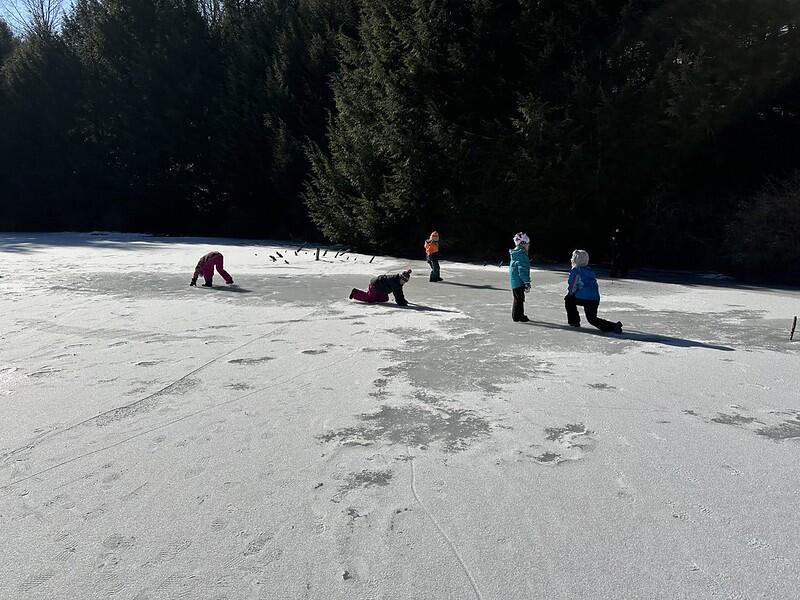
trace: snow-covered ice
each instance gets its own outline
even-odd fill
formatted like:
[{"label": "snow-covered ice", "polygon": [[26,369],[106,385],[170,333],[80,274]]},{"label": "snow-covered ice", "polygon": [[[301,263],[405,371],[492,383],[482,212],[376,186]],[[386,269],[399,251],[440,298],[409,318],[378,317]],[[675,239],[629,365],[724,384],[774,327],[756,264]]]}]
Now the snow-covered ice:
[{"label": "snow-covered ice", "polygon": [[[287,243],[109,234],[0,234],[0,598],[381,599],[463,599],[794,599],[800,597],[800,331],[789,341],[792,316],[800,313],[800,291],[754,288],[700,275],[675,283],[601,279],[601,316],[625,322],[624,336],[566,327],[563,302],[565,272],[536,268],[525,308],[533,323],[513,324],[506,268],[442,262],[443,283],[429,284],[425,262],[329,252],[316,262],[313,249]],[[366,288],[370,276],[407,267],[415,269],[405,293],[412,307],[360,304],[346,299],[351,286]],[[219,249],[238,286],[188,287],[199,256]]]}]

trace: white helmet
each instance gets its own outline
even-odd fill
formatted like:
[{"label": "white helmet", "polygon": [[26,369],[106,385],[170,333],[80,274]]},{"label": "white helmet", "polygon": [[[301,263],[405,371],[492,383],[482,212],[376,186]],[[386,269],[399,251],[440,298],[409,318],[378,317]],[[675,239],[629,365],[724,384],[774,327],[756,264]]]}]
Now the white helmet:
[{"label": "white helmet", "polygon": [[518,232],[520,233],[515,234],[513,240],[515,245],[518,245],[522,243],[529,244],[530,242],[529,236],[523,232]]}]

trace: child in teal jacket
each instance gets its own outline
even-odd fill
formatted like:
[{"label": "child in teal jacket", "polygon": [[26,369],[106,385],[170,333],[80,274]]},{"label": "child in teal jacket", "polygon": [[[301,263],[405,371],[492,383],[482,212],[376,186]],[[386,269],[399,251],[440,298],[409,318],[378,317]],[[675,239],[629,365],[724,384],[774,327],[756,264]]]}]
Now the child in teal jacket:
[{"label": "child in teal jacket", "polygon": [[527,234],[520,232],[515,235],[513,239],[516,248],[509,251],[510,255],[509,273],[510,279],[510,284],[513,296],[512,317],[513,321],[518,322],[527,322],[530,320],[524,313],[525,294],[531,289],[530,276],[530,262],[528,256],[529,245],[530,241]]}]

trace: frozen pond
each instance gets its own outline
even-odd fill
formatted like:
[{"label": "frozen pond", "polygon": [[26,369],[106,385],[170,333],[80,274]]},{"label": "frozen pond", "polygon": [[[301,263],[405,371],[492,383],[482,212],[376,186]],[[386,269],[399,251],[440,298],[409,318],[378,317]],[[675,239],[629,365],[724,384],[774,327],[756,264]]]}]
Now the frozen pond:
[{"label": "frozen pond", "polygon": [[[623,336],[567,327],[563,306],[566,272],[536,268],[525,311],[534,321],[514,324],[505,268],[442,262],[442,283],[428,283],[425,262],[323,251],[321,259],[288,243],[80,234],[0,234],[0,587],[7,598],[268,599],[514,599],[733,598],[794,599],[800,596],[800,331],[788,341],[791,318],[800,312],[800,292],[746,287],[735,282],[690,275],[663,281],[601,279],[600,315],[625,324]],[[371,275],[413,267],[405,295],[413,306],[365,305],[346,299],[352,286],[365,288]],[[198,257],[218,249],[238,286],[188,287]]]}]

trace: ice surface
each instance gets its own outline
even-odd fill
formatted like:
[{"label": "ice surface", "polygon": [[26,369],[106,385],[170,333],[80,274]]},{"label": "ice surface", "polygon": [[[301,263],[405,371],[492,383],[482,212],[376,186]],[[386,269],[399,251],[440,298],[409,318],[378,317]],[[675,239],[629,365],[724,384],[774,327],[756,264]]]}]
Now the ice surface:
[{"label": "ice surface", "polygon": [[[800,459],[800,341],[788,342],[792,316],[800,312],[800,292],[740,287],[735,281],[697,276],[678,283],[601,279],[601,316],[626,324],[622,337],[565,325],[563,269],[536,269],[525,309],[532,323],[513,324],[506,269],[442,262],[443,283],[428,283],[425,262],[329,252],[317,262],[314,249],[282,242],[97,234],[0,234],[0,597],[17,599],[464,598],[502,599],[800,598]],[[371,275],[413,267],[406,293],[412,307],[360,304],[346,299],[352,286],[365,288]],[[199,256],[220,249],[237,287],[189,288],[188,283]]]}]

